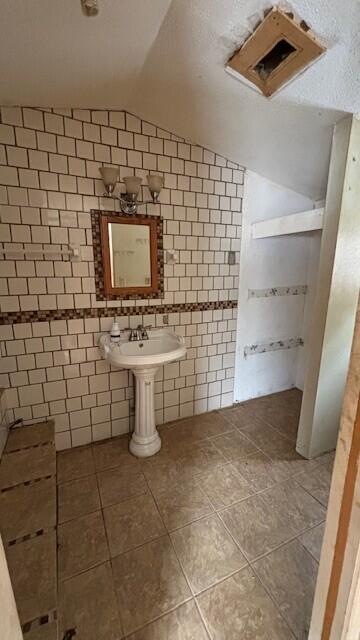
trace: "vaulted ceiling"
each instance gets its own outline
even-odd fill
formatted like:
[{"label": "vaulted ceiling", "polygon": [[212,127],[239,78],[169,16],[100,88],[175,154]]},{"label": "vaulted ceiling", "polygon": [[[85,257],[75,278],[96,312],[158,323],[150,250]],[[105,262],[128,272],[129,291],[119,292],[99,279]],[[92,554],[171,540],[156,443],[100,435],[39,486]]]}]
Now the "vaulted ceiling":
[{"label": "vaulted ceiling", "polygon": [[100,13],[96,18],[84,18],[78,0],[1,0],[2,36],[0,40],[0,103],[43,106],[127,109],[146,119],[215,150],[271,179],[315,198],[321,198],[325,192],[332,127],[347,112],[360,112],[360,0],[316,0],[294,0],[281,6],[292,9],[304,19],[328,47],[326,55],[269,101],[224,72],[225,62],[270,4],[262,0],[99,0]]}]

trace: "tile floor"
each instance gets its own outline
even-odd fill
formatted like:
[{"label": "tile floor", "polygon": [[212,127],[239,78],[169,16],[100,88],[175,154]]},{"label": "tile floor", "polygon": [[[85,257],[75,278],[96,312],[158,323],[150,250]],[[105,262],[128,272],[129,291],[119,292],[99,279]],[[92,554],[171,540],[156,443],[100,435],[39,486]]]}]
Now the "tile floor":
[{"label": "tile floor", "polygon": [[320,552],[330,482],[333,454],[327,454],[314,461],[306,461],[296,454],[294,445],[301,401],[300,391],[291,390],[230,408],[160,427],[163,446],[158,455],[145,460],[136,459],[128,453],[128,440],[124,437],[59,453],[57,457],[58,483],[58,558],[60,639],[67,629],[76,627],[78,640],[117,640],[124,637],[134,640],[225,640],[306,639]]}]

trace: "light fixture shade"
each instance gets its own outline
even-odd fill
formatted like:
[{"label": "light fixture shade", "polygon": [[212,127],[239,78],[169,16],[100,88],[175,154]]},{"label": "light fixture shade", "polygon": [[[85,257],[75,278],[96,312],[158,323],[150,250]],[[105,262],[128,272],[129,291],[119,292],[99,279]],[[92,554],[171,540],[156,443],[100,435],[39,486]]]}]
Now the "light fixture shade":
[{"label": "light fixture shade", "polygon": [[159,194],[164,185],[164,180],[163,176],[156,174],[150,174],[152,175],[147,175],[147,180],[149,189],[152,195],[155,194],[153,193]]},{"label": "light fixture shade", "polygon": [[119,168],[117,167],[104,166],[99,168],[100,173],[105,186],[109,186],[114,187],[119,177]]},{"label": "light fixture shade", "polygon": [[140,177],[134,176],[128,176],[123,178],[124,184],[125,182],[126,193],[130,196],[137,196],[139,192],[142,180]]}]

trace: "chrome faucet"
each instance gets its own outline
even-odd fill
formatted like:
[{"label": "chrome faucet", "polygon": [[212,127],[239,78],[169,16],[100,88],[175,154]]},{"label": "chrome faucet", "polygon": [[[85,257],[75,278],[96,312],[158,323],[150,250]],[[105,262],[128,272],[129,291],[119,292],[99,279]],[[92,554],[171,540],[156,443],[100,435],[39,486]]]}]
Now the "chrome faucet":
[{"label": "chrome faucet", "polygon": [[148,332],[152,327],[151,325],[144,326],[142,325],[137,325],[139,326],[135,329],[131,329],[129,339],[129,341],[134,341],[147,340],[149,339]]}]

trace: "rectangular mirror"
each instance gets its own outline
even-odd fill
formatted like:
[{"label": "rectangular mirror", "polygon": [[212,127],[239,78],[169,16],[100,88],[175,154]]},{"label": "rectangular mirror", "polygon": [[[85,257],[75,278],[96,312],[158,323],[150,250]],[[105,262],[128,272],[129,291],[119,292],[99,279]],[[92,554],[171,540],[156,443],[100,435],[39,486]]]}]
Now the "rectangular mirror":
[{"label": "rectangular mirror", "polygon": [[133,216],[113,215],[102,215],[101,220],[101,236],[105,293],[118,296],[156,293],[158,289],[157,249],[157,223],[155,218],[138,215]]}]

